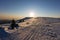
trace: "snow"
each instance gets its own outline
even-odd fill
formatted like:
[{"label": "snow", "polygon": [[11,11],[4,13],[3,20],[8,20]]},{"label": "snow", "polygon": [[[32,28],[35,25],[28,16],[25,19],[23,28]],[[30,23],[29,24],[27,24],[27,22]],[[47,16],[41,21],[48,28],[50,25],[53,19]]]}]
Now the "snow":
[{"label": "snow", "polygon": [[[8,29],[9,25],[7,28],[7,26],[0,28],[0,40],[60,40],[60,22],[59,18],[47,18],[43,17],[45,18],[41,17],[36,17],[38,18],[31,18],[31,19],[24,21],[26,22],[18,23],[19,27],[20,26],[17,30],[16,28],[12,30]],[[3,24],[2,26],[4,26]],[[28,22],[28,23],[27,24],[27,22]],[[4,29],[3,30],[3,28],[4,28]]]}]

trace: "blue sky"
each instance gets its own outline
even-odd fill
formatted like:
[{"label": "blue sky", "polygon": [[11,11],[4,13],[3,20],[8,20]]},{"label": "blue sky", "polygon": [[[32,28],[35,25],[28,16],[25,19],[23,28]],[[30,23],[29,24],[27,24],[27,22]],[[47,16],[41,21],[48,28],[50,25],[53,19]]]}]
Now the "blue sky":
[{"label": "blue sky", "polygon": [[60,1],[58,0],[0,0],[0,14],[7,15],[11,15],[9,16],[13,15],[14,17],[14,15],[19,16],[29,16],[29,12],[31,12],[31,11],[35,13],[35,17],[36,16],[49,17],[49,16],[52,17],[60,17]]}]

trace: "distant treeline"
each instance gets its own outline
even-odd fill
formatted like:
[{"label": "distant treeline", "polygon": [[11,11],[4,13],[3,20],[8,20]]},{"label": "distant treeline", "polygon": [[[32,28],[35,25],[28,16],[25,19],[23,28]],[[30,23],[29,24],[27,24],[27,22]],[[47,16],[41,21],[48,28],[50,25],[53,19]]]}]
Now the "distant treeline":
[{"label": "distant treeline", "polygon": [[[18,23],[25,22],[23,21],[31,18],[32,17],[26,17],[18,20],[15,20],[17,24]],[[10,20],[0,20],[0,24],[5,24],[12,23],[10,22],[14,19]]]},{"label": "distant treeline", "polygon": [[17,23],[24,22],[24,21],[29,19],[33,17],[26,17],[21,19],[20,19],[16,21]]},{"label": "distant treeline", "polygon": [[0,20],[0,24],[4,24],[11,23],[11,20]]}]

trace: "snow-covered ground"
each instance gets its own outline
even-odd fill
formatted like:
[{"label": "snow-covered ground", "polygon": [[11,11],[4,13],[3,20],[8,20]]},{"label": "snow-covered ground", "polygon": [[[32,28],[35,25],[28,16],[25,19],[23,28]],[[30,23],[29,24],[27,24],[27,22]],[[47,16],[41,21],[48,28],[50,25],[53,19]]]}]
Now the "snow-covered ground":
[{"label": "snow-covered ground", "polygon": [[19,27],[17,30],[16,28],[12,30],[8,29],[9,25],[10,24],[6,25],[2,25],[4,29],[0,29],[0,40],[60,40],[60,18],[48,18],[43,17],[39,17],[35,18],[31,18],[31,19],[24,21],[26,22],[18,23]]}]

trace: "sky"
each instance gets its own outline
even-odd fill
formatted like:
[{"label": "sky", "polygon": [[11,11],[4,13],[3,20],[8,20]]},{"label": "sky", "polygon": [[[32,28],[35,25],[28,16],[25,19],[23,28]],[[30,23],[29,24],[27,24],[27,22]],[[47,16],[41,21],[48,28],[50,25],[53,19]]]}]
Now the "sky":
[{"label": "sky", "polygon": [[13,17],[19,16],[17,17],[23,16],[28,17],[29,15],[29,13],[33,12],[36,17],[60,17],[60,0],[0,0],[0,15],[3,16],[1,15],[6,16],[15,16]]}]

